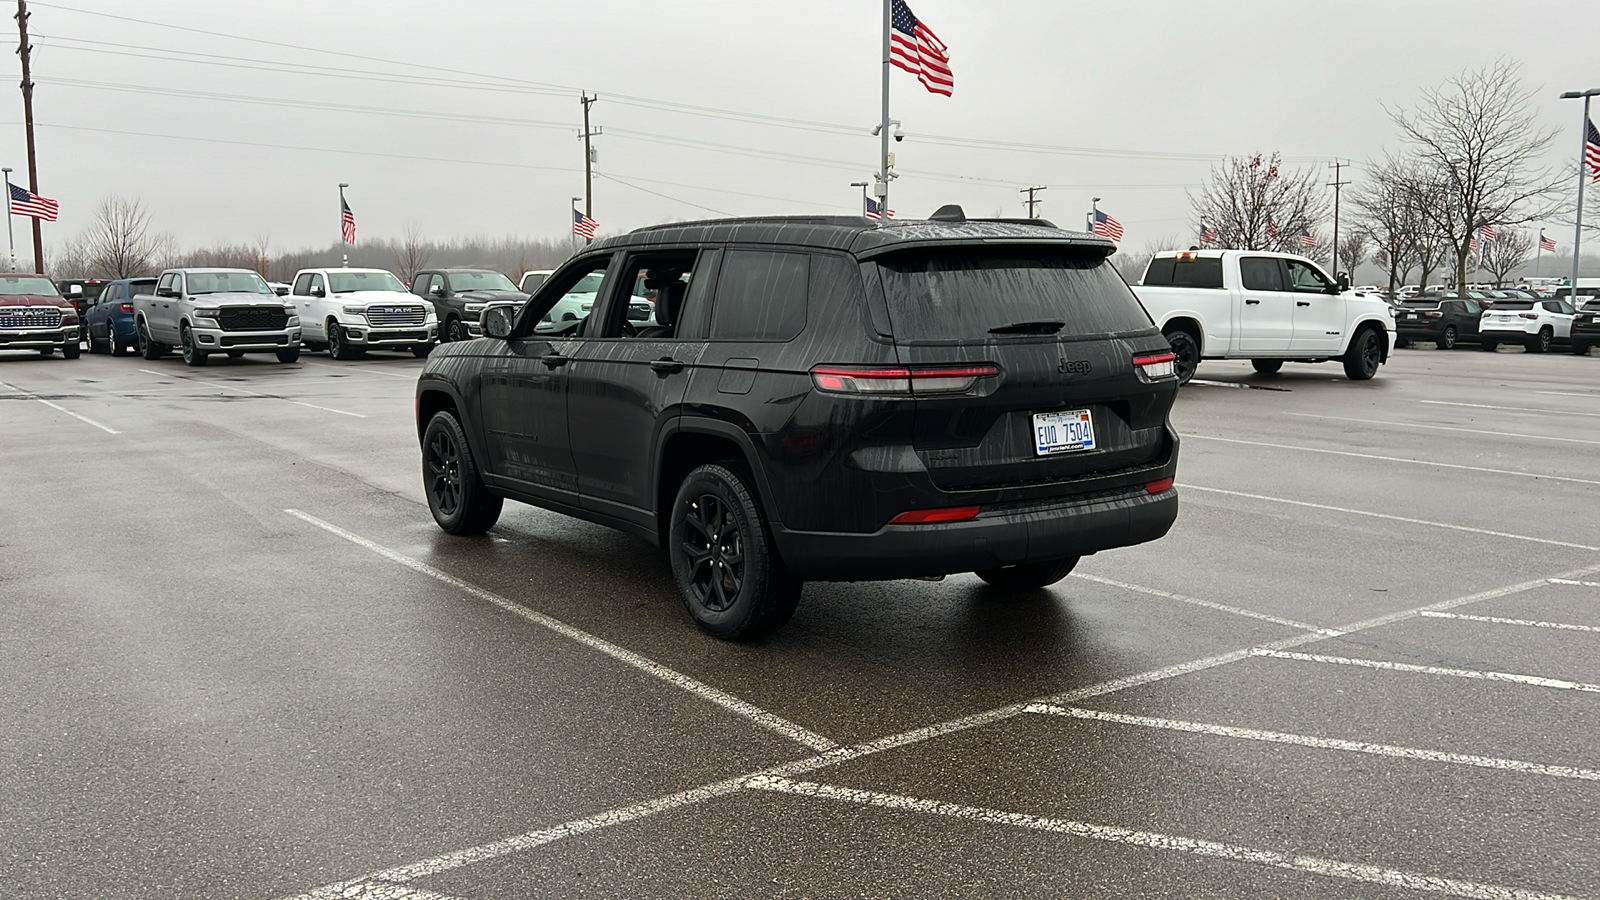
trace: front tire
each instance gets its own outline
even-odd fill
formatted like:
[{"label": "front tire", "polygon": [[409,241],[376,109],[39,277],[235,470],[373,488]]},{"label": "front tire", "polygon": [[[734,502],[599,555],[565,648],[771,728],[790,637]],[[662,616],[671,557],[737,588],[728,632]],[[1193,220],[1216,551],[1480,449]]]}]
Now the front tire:
[{"label": "front tire", "polygon": [[1346,352],[1343,362],[1346,375],[1351,381],[1360,381],[1369,380],[1375,376],[1382,361],[1383,337],[1379,330],[1370,327],[1363,329],[1355,336]]},{"label": "front tire", "polygon": [[116,334],[114,327],[108,330],[108,350],[110,354],[116,357],[124,357],[130,354],[132,348],[129,345],[118,340]]},{"label": "front tire", "polygon": [[679,488],[669,524],[669,551],[674,577],[688,612],[701,629],[712,636],[731,641],[753,640],[770,634],[788,622],[797,606],[803,584],[789,572],[775,549],[765,517],[745,474],[728,465],[710,464],[691,471]]},{"label": "front tire", "polygon": [[458,318],[450,318],[447,323],[444,334],[441,339],[441,343],[446,342],[460,342],[468,339],[469,335],[463,322]]},{"label": "front tire", "polygon": [[1279,359],[1254,359],[1251,361],[1253,367],[1256,372],[1264,375],[1273,375],[1279,373],[1283,366],[1283,360]]},{"label": "front tire", "polygon": [[1531,353],[1545,353],[1549,351],[1553,343],[1553,330],[1547,326],[1542,328],[1534,338],[1526,344],[1527,351]]},{"label": "front tire", "polygon": [[1010,591],[1024,591],[1040,589],[1060,581],[1069,575],[1081,558],[1075,556],[1059,559],[979,570],[974,573],[982,580],[995,587]]},{"label": "front tire", "polygon": [[337,321],[330,319],[325,325],[325,332],[328,339],[328,351],[331,357],[336,360],[346,361],[358,358],[361,354],[361,349],[352,347],[347,340],[342,328]]},{"label": "front tire", "polygon": [[63,358],[68,359],[75,359],[79,358],[81,351],[79,344],[75,340],[62,345],[61,350]]},{"label": "front tire", "polygon": [[411,346],[411,352],[414,357],[419,358],[426,358],[431,354],[434,345],[430,344],[420,344]]},{"label": "front tire", "polygon": [[180,331],[181,356],[185,364],[192,367],[201,367],[207,364],[209,354],[205,351],[200,350],[196,347],[191,328],[187,325],[183,325]]},{"label": "front tire", "polygon": [[289,348],[277,350],[275,355],[278,361],[285,364],[294,363],[298,361],[301,351],[300,347],[297,345]]},{"label": "front tire", "polygon": [[1198,338],[1188,330],[1180,327],[1172,329],[1164,333],[1175,356],[1175,370],[1179,385],[1187,384],[1193,377],[1201,358],[1201,346]]},{"label": "front tire", "polygon": [[423,435],[423,472],[424,488],[433,517],[441,529],[451,534],[465,536],[482,534],[495,524],[502,510],[503,499],[489,493],[478,472],[463,430],[453,412],[441,411],[432,417]]},{"label": "front tire", "polygon": [[1436,349],[1441,350],[1452,350],[1456,347],[1458,336],[1455,326],[1446,326],[1440,338],[1436,343]]}]

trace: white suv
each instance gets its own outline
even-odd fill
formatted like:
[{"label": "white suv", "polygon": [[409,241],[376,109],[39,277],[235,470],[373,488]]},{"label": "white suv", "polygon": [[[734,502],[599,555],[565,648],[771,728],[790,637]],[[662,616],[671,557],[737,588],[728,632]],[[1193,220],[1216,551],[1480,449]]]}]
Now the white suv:
[{"label": "white suv", "polygon": [[1555,343],[1570,343],[1575,308],[1565,300],[1497,300],[1493,306],[1485,311],[1480,321],[1481,349],[1492,352],[1502,343],[1520,343],[1531,353],[1547,352]]}]

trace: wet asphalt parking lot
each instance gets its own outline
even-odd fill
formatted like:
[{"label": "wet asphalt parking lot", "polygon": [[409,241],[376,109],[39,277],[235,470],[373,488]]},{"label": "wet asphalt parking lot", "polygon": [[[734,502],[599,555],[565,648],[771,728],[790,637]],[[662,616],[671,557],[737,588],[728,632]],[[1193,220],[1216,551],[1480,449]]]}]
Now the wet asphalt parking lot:
[{"label": "wet asphalt parking lot", "polygon": [[1600,897],[1600,358],[1421,349],[1398,352],[1372,383],[1345,382],[1336,366],[1288,366],[1280,377],[1256,376],[1246,364],[1207,363],[1179,399],[1181,518],[1164,541],[1091,557],[1055,588],[1006,600],[967,575],[941,583],[809,584],[792,624],[767,642],[731,646],[700,635],[681,608],[657,551],[620,533],[515,504],[486,538],[454,539],[435,528],[422,498],[411,399],[418,360],[383,355],[343,364],[312,353],[293,366],[252,358],[190,370],[177,361],[0,354],[0,679],[0,893],[7,897],[179,898],[874,897]]}]

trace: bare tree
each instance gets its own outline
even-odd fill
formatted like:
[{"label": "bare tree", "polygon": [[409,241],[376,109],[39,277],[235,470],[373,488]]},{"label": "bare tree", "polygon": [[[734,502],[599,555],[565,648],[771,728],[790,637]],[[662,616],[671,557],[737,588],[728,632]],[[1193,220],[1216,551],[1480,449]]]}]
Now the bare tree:
[{"label": "bare tree", "polygon": [[1327,214],[1328,204],[1315,174],[1309,171],[1284,171],[1279,154],[1268,157],[1258,154],[1248,158],[1230,158],[1212,169],[1210,180],[1198,198],[1191,196],[1191,214],[1199,225],[1215,229],[1218,235],[1216,246],[1228,248],[1299,252],[1301,231],[1308,229],[1314,231]]},{"label": "bare tree", "polygon": [[422,237],[421,225],[414,222],[407,224],[401,241],[394,251],[394,261],[402,279],[408,285],[412,283],[417,272],[427,266],[432,254],[433,245]]},{"label": "bare tree", "polygon": [[60,245],[46,246],[44,254],[45,272],[38,274],[45,274],[55,278],[94,276],[100,274],[92,269],[85,235],[81,234]]},{"label": "bare tree", "polygon": [[99,201],[92,224],[78,237],[89,272],[103,277],[126,278],[150,273],[158,237],[152,233],[150,217],[140,200],[111,195]]},{"label": "bare tree", "polygon": [[1436,232],[1430,231],[1423,234],[1416,243],[1416,257],[1419,274],[1418,284],[1421,289],[1426,290],[1432,280],[1434,273],[1441,271],[1454,252],[1453,246],[1449,240]]},{"label": "bare tree", "polygon": [[1138,251],[1119,251],[1110,258],[1114,266],[1126,281],[1133,283],[1141,279],[1150,261],[1157,252],[1176,249],[1186,246],[1178,238],[1169,236],[1143,245]]},{"label": "bare tree", "polygon": [[1367,258],[1372,247],[1371,238],[1365,231],[1353,229],[1341,237],[1335,252],[1338,265],[1343,267],[1343,271],[1348,273],[1352,279],[1356,277],[1356,270]]},{"label": "bare tree", "polygon": [[1519,229],[1500,229],[1493,240],[1484,245],[1481,257],[1481,267],[1493,275],[1496,283],[1503,283],[1512,271],[1523,266],[1532,258],[1537,238],[1532,233]]},{"label": "bare tree", "polygon": [[264,279],[268,278],[271,270],[270,243],[270,232],[264,232],[256,235],[247,248],[252,259],[245,267],[253,269]]},{"label": "bare tree", "polygon": [[1472,239],[1485,224],[1501,227],[1526,223],[1546,214],[1561,185],[1557,172],[1542,162],[1556,132],[1540,127],[1533,93],[1521,85],[1518,65],[1501,60],[1490,66],[1464,72],[1423,93],[1422,102],[1413,110],[1398,108],[1389,111],[1420,165],[1429,175],[1437,202],[1424,206],[1422,210],[1454,252],[1458,292],[1465,290]]},{"label": "bare tree", "polygon": [[1417,203],[1419,192],[1412,161],[1391,157],[1370,166],[1371,176],[1353,190],[1352,202],[1356,212],[1356,229],[1364,233],[1376,247],[1372,261],[1388,273],[1390,295],[1394,296],[1417,261],[1419,254],[1418,242],[1428,226]]}]

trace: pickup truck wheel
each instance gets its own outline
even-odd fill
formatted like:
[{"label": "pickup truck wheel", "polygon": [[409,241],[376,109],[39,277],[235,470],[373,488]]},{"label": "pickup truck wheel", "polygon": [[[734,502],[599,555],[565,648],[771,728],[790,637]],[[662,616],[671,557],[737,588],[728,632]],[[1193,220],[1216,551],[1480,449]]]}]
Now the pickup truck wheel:
[{"label": "pickup truck wheel", "polygon": [[478,535],[495,525],[502,510],[503,499],[489,493],[478,472],[462,428],[452,412],[442,411],[432,417],[423,435],[423,479],[430,510],[440,528],[453,535]]},{"label": "pickup truck wheel", "polygon": [[1279,359],[1254,359],[1251,361],[1254,369],[1257,373],[1268,375],[1275,374],[1281,371],[1283,364],[1283,360]]},{"label": "pickup truck wheel", "polygon": [[75,340],[62,345],[61,350],[63,358],[68,359],[74,359],[79,358],[81,351],[79,344]]},{"label": "pickup truck wheel", "polygon": [[1410,339],[1400,337],[1396,339],[1395,345],[1396,349],[1409,348],[1412,343]]},{"label": "pickup truck wheel", "polygon": [[330,319],[326,324],[325,331],[328,341],[328,351],[331,357],[337,360],[350,360],[358,358],[361,354],[360,348],[354,348],[348,342],[342,328],[337,321]]},{"label": "pickup truck wheel", "polygon": [[456,342],[468,340],[469,335],[463,322],[458,318],[451,317],[446,324],[444,341],[451,342]]},{"label": "pickup truck wheel", "polygon": [[301,351],[300,347],[298,345],[285,349],[276,350],[276,357],[279,362],[286,364],[298,361]]},{"label": "pickup truck wheel", "polygon": [[1483,338],[1480,338],[1480,351],[1491,352],[1491,353],[1496,351],[1498,347],[1498,342],[1496,341]]},{"label": "pickup truck wheel", "polygon": [[1349,379],[1354,381],[1369,380],[1375,376],[1382,361],[1382,334],[1377,328],[1367,327],[1359,331],[1352,340],[1343,360],[1345,373]]},{"label": "pickup truck wheel", "polygon": [[183,325],[180,331],[181,356],[185,364],[194,367],[201,367],[207,364],[209,354],[205,351],[200,350],[196,347],[191,328],[187,325]]},{"label": "pickup truck wheel", "polygon": [[1527,351],[1531,353],[1544,353],[1549,350],[1553,342],[1553,330],[1548,326],[1544,326],[1538,333],[1526,346]]},{"label": "pickup truck wheel", "polygon": [[1072,572],[1080,558],[1075,556],[1060,559],[1014,565],[976,571],[978,577],[992,586],[1010,591],[1024,591],[1040,589],[1060,581]]},{"label": "pickup truck wheel", "polygon": [[1436,342],[1436,349],[1441,350],[1451,350],[1455,349],[1458,337],[1456,327],[1452,325],[1447,325],[1440,338]]},{"label": "pickup truck wheel", "polygon": [[1200,345],[1198,339],[1188,330],[1181,328],[1174,328],[1164,333],[1175,356],[1175,371],[1180,385],[1188,383],[1192,378],[1200,361]]},{"label": "pickup truck wheel", "polygon": [[145,324],[141,321],[136,324],[136,346],[141,357],[146,360],[152,361],[160,359],[167,349],[164,345],[154,341],[150,338]]},{"label": "pickup truck wheel", "polygon": [[771,634],[792,618],[803,584],[790,573],[775,549],[761,506],[749,486],[750,478],[732,465],[708,464],[693,470],[680,485],[671,516],[668,541],[672,570],[684,603],[698,627],[712,636],[731,641],[752,640]]}]

